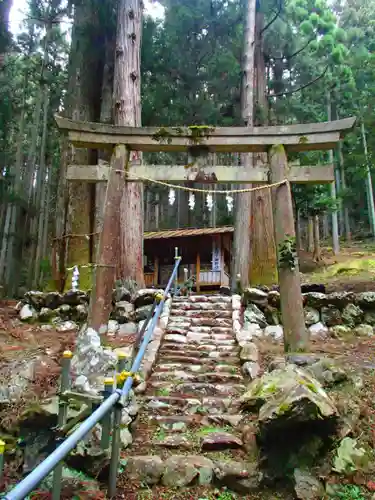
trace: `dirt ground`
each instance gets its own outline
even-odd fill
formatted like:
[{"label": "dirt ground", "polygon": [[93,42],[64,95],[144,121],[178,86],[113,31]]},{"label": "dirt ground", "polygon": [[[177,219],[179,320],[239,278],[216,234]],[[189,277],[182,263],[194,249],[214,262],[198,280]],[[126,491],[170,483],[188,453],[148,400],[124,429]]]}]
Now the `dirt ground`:
[{"label": "dirt ground", "polygon": [[[18,319],[15,309],[16,302],[1,300],[0,305],[0,378],[8,377],[8,367],[13,361],[30,358],[38,358],[33,380],[24,400],[14,407],[14,411],[0,416],[0,420],[7,419],[11,423],[33,399],[43,398],[56,393],[62,354],[65,349],[74,350],[76,332],[66,332],[60,333],[53,329],[46,331],[35,325],[22,324]],[[343,290],[352,291],[360,291],[375,290],[375,270],[367,269],[354,273],[340,272],[333,276],[329,274],[329,270],[333,265],[342,264],[344,269],[347,262],[375,259],[375,244],[358,243],[342,249],[340,256],[334,257],[330,249],[323,249],[323,261],[318,264],[314,263],[308,254],[301,254],[301,268],[310,272],[302,274],[302,282],[307,283],[326,283],[327,292]],[[349,342],[332,339],[312,342],[312,352],[344,360],[348,363],[355,365],[364,372],[365,384],[362,394],[362,432],[371,448],[375,448],[375,337],[366,339],[353,339]],[[160,500],[173,498],[177,500],[211,499],[229,500],[237,497],[224,496],[222,491],[208,492],[205,488],[195,489],[194,496],[188,490],[170,491],[161,487],[153,490],[139,490],[140,485],[123,483],[120,476],[118,499],[123,498],[130,500]],[[264,367],[274,357],[282,353],[282,345],[261,342],[260,347]],[[15,464],[12,468],[6,467],[4,476],[5,482],[13,482],[20,477]],[[369,477],[360,476],[350,478],[351,483],[363,485],[365,489],[369,481]],[[279,497],[265,493],[261,495],[263,500],[280,498],[289,499],[288,495],[281,492]],[[120,346],[117,341],[105,338],[104,343],[113,347]],[[247,500],[259,498],[255,496],[240,496]],[[49,498],[43,494],[40,499]],[[121,346],[125,345],[122,339]]]}]

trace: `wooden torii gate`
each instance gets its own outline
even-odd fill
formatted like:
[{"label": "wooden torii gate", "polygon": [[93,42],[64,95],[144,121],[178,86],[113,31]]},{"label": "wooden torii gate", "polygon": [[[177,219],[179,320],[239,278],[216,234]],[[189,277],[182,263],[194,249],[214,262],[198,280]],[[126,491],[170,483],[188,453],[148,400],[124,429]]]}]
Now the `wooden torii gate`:
[{"label": "wooden torii gate", "polygon": [[[298,125],[259,127],[206,127],[202,126],[184,127],[123,127],[97,123],[79,122],[56,116],[56,122],[60,130],[67,135],[71,144],[78,148],[105,149],[112,151],[111,165],[78,166],[72,165],[67,167],[67,179],[91,182],[108,181],[104,218],[99,249],[109,245],[106,228],[118,212],[122,181],[160,180],[178,182],[190,180],[223,183],[262,183],[277,184],[272,189],[275,241],[277,249],[281,307],[284,330],[285,350],[303,350],[306,346],[305,326],[298,263],[295,246],[295,230],[290,182],[334,183],[334,165],[326,165],[310,167],[288,166],[286,152],[297,152],[313,150],[332,150],[345,133],[353,127],[356,118],[350,118],[329,122]],[[91,325],[98,330],[108,319],[114,272],[109,270],[115,263],[106,261],[106,256],[113,258],[111,252],[104,252],[98,265],[93,293],[100,290],[100,297],[95,297],[102,305],[101,313],[92,312]],[[191,167],[173,166],[133,165],[129,160],[131,151],[152,152],[166,152],[191,151],[195,149],[197,160]],[[248,170],[242,166],[204,166],[202,157],[206,152],[253,153],[268,152],[268,165]]]}]

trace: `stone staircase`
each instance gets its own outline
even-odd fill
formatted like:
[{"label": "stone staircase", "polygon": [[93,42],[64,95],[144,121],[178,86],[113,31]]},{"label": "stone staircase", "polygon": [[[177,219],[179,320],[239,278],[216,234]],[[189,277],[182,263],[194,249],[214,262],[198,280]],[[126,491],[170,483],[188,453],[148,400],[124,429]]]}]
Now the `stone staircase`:
[{"label": "stone staircase", "polygon": [[132,447],[125,454],[128,464],[126,469],[128,480],[140,480],[144,483],[153,484],[160,482],[165,486],[187,486],[193,484],[207,484],[218,479],[220,484],[226,484],[225,477],[236,480],[239,486],[248,479],[247,465],[248,451],[244,445],[239,425],[242,419],[237,402],[238,396],[244,392],[247,383],[241,373],[239,350],[233,331],[232,308],[232,297],[217,295],[193,295],[188,298],[178,297],[173,300],[169,321],[153,372],[147,384],[147,389],[140,402],[141,408],[136,426],[133,430],[134,439]]}]

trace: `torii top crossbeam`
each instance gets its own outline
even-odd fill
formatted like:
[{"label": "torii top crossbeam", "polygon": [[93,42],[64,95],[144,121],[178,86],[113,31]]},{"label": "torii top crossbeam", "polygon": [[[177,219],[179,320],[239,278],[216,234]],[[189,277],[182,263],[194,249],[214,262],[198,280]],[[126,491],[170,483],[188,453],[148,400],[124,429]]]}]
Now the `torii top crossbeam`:
[{"label": "torii top crossbeam", "polygon": [[203,126],[181,127],[127,127],[110,125],[98,123],[73,121],[56,115],[55,120],[60,130],[67,133],[69,140],[74,146],[83,148],[102,149],[112,148],[117,144],[125,144],[130,150],[147,152],[170,151],[185,151],[194,146],[205,146],[212,152],[265,152],[274,144],[283,144],[287,150],[296,152],[300,151],[333,149],[344,133],[351,129],[356,121],[354,117],[328,122],[305,124],[261,127],[207,127]]}]

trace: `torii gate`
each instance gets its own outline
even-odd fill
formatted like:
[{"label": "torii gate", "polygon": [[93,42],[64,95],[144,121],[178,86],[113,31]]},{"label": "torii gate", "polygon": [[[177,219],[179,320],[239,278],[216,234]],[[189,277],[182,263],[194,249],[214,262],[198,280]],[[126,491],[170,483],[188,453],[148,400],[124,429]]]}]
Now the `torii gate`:
[{"label": "torii gate", "polygon": [[[79,148],[108,149],[112,152],[111,166],[67,166],[67,180],[95,182],[108,180],[107,199],[113,201],[108,195],[111,189],[118,192],[119,174],[127,181],[158,180],[181,182],[189,180],[223,183],[264,183],[277,184],[272,190],[275,240],[277,249],[281,307],[284,330],[285,350],[299,350],[305,347],[304,331],[305,327],[298,263],[295,246],[295,230],[290,182],[309,183],[334,183],[334,165],[326,165],[310,167],[288,166],[286,152],[296,152],[312,150],[332,150],[344,134],[354,126],[355,121],[353,117],[330,122],[296,125],[260,127],[170,127],[124,127],[97,123],[79,122],[56,116],[57,125],[67,136],[72,145]],[[152,152],[164,151],[168,152],[189,151],[195,148],[198,152],[228,152],[232,153],[267,152],[269,165],[246,170],[244,166],[205,166],[199,160],[190,167],[174,166],[133,165],[129,160],[131,151]],[[96,276],[96,288],[105,290],[104,295],[110,296],[112,285],[105,282],[110,275],[104,271]],[[104,323],[108,311],[103,311],[96,318],[92,318],[94,329]],[[105,242],[106,234],[104,217],[101,239]],[[99,266],[109,267],[110,262],[99,262]],[[104,307],[106,302],[102,296]]]}]

